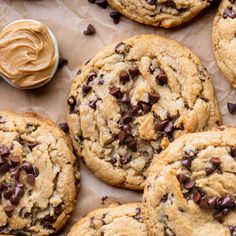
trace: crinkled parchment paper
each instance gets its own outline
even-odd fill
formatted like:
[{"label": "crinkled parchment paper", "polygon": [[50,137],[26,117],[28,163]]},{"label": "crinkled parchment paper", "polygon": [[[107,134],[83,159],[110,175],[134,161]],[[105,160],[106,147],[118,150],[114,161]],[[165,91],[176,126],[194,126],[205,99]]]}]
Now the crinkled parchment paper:
[{"label": "crinkled parchment paper", "polygon": [[[114,25],[109,15],[111,8],[103,9],[93,4],[89,4],[87,0],[0,0],[0,28],[14,20],[25,18],[30,18],[45,22],[54,33],[58,41],[62,57],[67,59],[69,63],[61,69],[50,83],[39,89],[31,91],[26,91],[15,89],[4,82],[0,80],[0,109],[11,109],[19,112],[28,111],[33,111],[48,117],[57,122],[65,121],[66,99],[70,86],[72,80],[79,68],[80,64],[84,63],[88,60],[100,49],[109,44],[138,34],[151,33],[164,35],[175,39],[191,49],[200,57],[212,76],[213,82],[220,106],[224,123],[233,126],[236,124],[235,117],[229,114],[226,106],[227,102],[236,102],[236,92],[224,78],[216,64],[211,47],[211,26],[216,6],[210,8],[202,13],[189,23],[176,29],[167,30],[141,25],[123,17],[118,25]],[[70,226],[82,216],[92,210],[103,206],[101,199],[104,196],[110,196],[105,202],[106,206],[112,201],[116,200],[122,203],[141,200],[141,194],[136,192],[111,187],[100,181],[91,174],[81,162],[81,187],[78,194],[78,199],[75,211],[67,225],[58,235],[66,235],[69,230]],[[98,32],[93,36],[84,36],[83,33],[89,23],[93,24]]]}]

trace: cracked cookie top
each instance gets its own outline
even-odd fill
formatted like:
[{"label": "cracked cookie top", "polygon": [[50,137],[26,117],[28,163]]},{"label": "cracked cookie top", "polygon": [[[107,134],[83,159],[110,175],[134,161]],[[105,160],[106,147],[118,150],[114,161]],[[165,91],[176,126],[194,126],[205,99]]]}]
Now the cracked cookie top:
[{"label": "cracked cookie top", "polygon": [[101,209],[93,211],[83,218],[76,223],[71,229],[68,236],[104,236],[102,235],[111,236],[138,236],[136,235],[143,236],[147,236],[148,234],[145,226],[142,219],[140,205],[142,204],[136,203],[130,203],[119,206],[113,205],[108,208]]},{"label": "cracked cookie top", "polygon": [[166,236],[204,236],[208,235],[223,236],[236,236],[236,134],[236,129],[223,127],[219,130],[185,135],[176,140],[163,152],[158,157],[154,159],[144,192],[143,201],[143,213],[145,222],[151,235]]},{"label": "cracked cookie top", "polygon": [[111,6],[122,14],[138,22],[161,27],[168,28],[174,27],[188,21],[197,15],[200,11],[209,6],[212,1],[210,0],[193,0],[189,1],[183,0],[107,0]]},{"label": "cracked cookie top", "polygon": [[236,88],[236,0],[223,0],[220,5],[214,19],[212,34],[213,48],[218,65],[226,77],[232,85],[232,86]]},{"label": "cracked cookie top", "polygon": [[48,235],[55,232],[62,227],[70,216],[74,206],[79,176],[76,164],[76,160],[70,149],[70,144],[65,134],[52,122],[33,113],[18,114],[11,112],[4,112],[0,111],[0,235]]},{"label": "cracked cookie top", "polygon": [[78,154],[83,157],[86,164],[97,177],[112,185],[133,189],[143,189],[148,169],[154,155],[162,151],[176,138],[186,133],[210,129],[220,122],[220,116],[211,81],[207,72],[197,57],[187,49],[172,40],[152,35],[145,35],[132,38],[112,45],[100,52],[86,65],[82,68],[81,73],[74,79],[68,98],[68,108],[69,112],[67,119],[74,146]]}]

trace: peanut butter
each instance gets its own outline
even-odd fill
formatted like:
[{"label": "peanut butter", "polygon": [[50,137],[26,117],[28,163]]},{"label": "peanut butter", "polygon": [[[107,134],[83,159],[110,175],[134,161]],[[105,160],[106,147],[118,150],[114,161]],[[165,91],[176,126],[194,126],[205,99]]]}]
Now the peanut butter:
[{"label": "peanut butter", "polygon": [[16,21],[10,24],[3,29],[0,34],[0,72],[13,86],[21,88],[34,88],[42,85],[49,81],[55,72],[58,62],[58,54],[56,41],[46,26],[39,22],[32,20],[23,20],[19,21]]}]

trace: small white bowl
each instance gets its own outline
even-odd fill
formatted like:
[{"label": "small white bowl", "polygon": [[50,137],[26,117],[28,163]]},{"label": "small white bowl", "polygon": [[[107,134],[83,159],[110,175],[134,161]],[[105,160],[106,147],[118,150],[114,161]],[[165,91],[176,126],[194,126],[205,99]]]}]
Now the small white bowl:
[{"label": "small white bowl", "polygon": [[[54,47],[54,49],[56,61],[51,74],[48,80],[47,80],[43,83],[39,85],[37,85],[30,87],[25,88],[21,87],[18,86],[12,83],[10,79],[7,78],[4,74],[0,73],[0,77],[6,81],[7,83],[16,88],[21,89],[27,90],[32,89],[38,88],[43,86],[51,80],[54,76],[57,70],[59,62],[59,49],[57,41],[55,36],[49,28],[44,24],[50,34]],[[15,23],[20,22],[29,22],[43,24],[43,23],[40,22],[36,20],[30,19],[20,19],[22,20],[17,20],[12,22],[5,26],[2,30],[3,30]]]}]

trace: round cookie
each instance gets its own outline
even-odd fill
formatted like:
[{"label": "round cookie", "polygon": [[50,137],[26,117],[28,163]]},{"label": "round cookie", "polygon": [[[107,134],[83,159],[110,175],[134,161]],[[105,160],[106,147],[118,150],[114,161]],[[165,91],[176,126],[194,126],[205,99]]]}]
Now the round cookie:
[{"label": "round cookie", "polygon": [[163,27],[168,28],[174,27],[182,24],[183,23],[188,21],[194,17],[205,8],[210,5],[211,1],[207,0],[200,1],[200,0],[183,1],[175,0],[166,0],[162,1],[158,0],[107,0],[111,6],[122,14],[138,22],[150,25]]},{"label": "round cookie", "polygon": [[148,236],[148,233],[142,219],[140,205],[142,204],[136,203],[128,203],[130,204],[119,205],[121,206],[113,205],[108,208],[105,208],[93,211],[83,218],[76,223],[71,229],[68,236],[93,236],[97,235],[116,236]]},{"label": "round cookie", "polygon": [[79,173],[77,167],[75,158],[71,151],[71,144],[63,131],[59,129],[57,125],[50,121],[33,113],[27,113],[19,114],[11,112],[0,111],[0,212],[0,234],[7,235],[48,235],[53,233],[62,228],[69,217],[74,207],[79,179]]},{"label": "round cookie", "polygon": [[68,100],[69,113],[67,119],[73,143],[78,155],[82,156],[87,166],[99,178],[112,185],[133,189],[143,189],[148,169],[154,155],[167,147],[172,140],[186,133],[210,129],[220,122],[220,116],[211,81],[207,72],[197,57],[189,50],[185,48],[175,41],[154,35],[143,35],[126,40],[118,44],[114,44],[101,51],[87,64],[82,68],[81,72],[73,81]]},{"label": "round cookie", "polygon": [[221,3],[214,19],[212,33],[213,50],[214,50],[216,60],[218,65],[226,77],[232,85],[232,86],[236,88],[236,36],[235,38],[236,32],[236,0],[223,0]]},{"label": "round cookie", "polygon": [[144,220],[151,235],[166,236],[166,235],[177,236],[204,236],[208,235],[223,236],[236,236],[236,132],[236,128],[221,128],[218,130],[199,133],[187,134],[174,141],[169,147],[156,158],[153,162],[144,192],[143,201],[143,212]]}]

